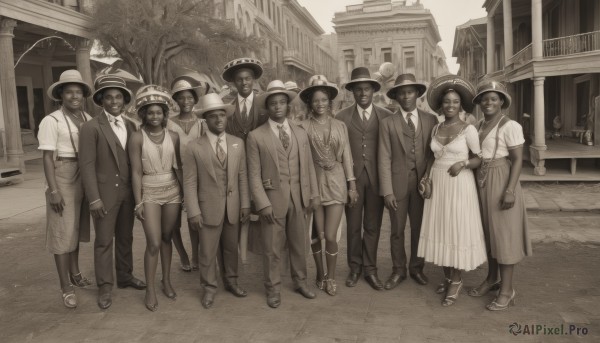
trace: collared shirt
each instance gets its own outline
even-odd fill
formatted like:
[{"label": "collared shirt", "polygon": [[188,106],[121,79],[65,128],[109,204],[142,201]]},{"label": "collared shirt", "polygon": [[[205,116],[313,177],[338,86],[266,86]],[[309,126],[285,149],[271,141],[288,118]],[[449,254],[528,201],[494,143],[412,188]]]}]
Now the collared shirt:
[{"label": "collared shirt", "polygon": [[219,138],[221,138],[220,146],[224,151],[226,155],[227,153],[226,133],[224,132],[222,133],[218,136],[213,133],[209,130],[207,130],[206,133],[212,148],[216,155],[216,143]]},{"label": "collared shirt", "polygon": [[[57,156],[66,157],[76,157],[76,153],[78,149],[79,135],[79,130],[74,122],[68,117],[62,114],[61,110],[58,110],[44,117],[40,124],[38,134],[39,150],[46,150],[57,151]],[[87,122],[91,118],[88,114],[82,111],[81,113],[85,116]],[[73,149],[73,145],[75,146],[75,152]],[[71,136],[73,139],[73,143],[71,141]]]},{"label": "collared shirt", "polygon": [[373,107],[372,103],[365,109],[364,109],[358,105],[356,107],[361,119],[365,120],[363,118],[364,111],[366,111],[366,120],[369,120],[372,113]]},{"label": "collared shirt", "polygon": [[[419,121],[418,119],[419,117],[417,108],[410,112],[412,113],[411,119],[414,125],[415,129],[416,130],[417,130]],[[408,112],[405,111],[401,108],[400,108],[403,118],[407,124],[408,122],[408,117],[407,119]]]},{"label": "collared shirt", "polygon": [[284,125],[283,130],[287,133],[290,138],[291,136],[291,130],[287,119],[281,124],[276,122],[269,118],[268,121],[271,128],[276,137],[279,137],[279,130],[278,126],[280,125]]},{"label": "collared shirt", "polygon": [[[120,141],[121,145],[124,149],[126,148],[127,136],[127,130],[125,124],[124,119],[122,115],[114,116],[104,111],[105,115],[106,115],[112,129],[115,134]],[[118,120],[118,126],[114,123]]]},{"label": "collared shirt", "polygon": [[238,92],[237,99],[238,103],[240,112],[241,114],[244,104],[244,99],[245,101],[247,112],[248,116],[252,107],[253,102],[254,98],[254,94],[253,90],[247,98],[245,98],[239,95],[239,93]]}]

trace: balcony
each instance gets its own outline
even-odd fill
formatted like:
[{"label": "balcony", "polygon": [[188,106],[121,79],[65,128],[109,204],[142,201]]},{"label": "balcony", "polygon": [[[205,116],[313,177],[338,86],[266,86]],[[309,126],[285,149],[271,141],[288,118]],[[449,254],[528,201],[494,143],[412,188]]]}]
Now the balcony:
[{"label": "balcony", "polygon": [[544,57],[551,57],[571,55],[581,53],[598,50],[600,50],[600,30],[592,32],[544,40],[543,43],[543,53]]},{"label": "balcony", "polygon": [[511,64],[515,67],[517,67],[524,64],[528,62],[532,59],[532,44],[528,44],[525,48],[522,49],[510,58],[508,62],[508,65],[512,65]]},{"label": "balcony", "polygon": [[307,72],[307,73],[314,74],[314,70],[304,58],[299,50],[284,50],[283,55],[283,61],[284,65],[288,66],[292,66],[298,68]]}]

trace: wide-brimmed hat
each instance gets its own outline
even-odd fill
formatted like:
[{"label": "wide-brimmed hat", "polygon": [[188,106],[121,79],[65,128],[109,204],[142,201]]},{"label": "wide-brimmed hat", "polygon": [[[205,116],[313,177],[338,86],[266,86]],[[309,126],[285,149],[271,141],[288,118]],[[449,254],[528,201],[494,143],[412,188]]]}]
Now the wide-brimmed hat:
[{"label": "wide-brimmed hat", "polygon": [[124,79],[117,76],[111,75],[102,75],[95,79],[94,83],[96,91],[94,93],[92,97],[95,104],[102,107],[102,97],[104,91],[111,88],[115,88],[121,90],[123,93],[125,101],[125,105],[129,104],[133,98],[132,92],[126,86]]},{"label": "wide-brimmed hat", "polygon": [[296,82],[292,81],[286,81],[284,84],[285,88],[288,90],[293,91],[297,93],[299,93],[301,90],[298,86]]},{"label": "wide-brimmed hat", "polygon": [[490,92],[494,92],[502,94],[506,98],[501,108],[505,109],[509,107],[512,101],[511,97],[508,93],[505,86],[501,83],[497,81],[493,80],[486,80],[479,83],[477,87],[476,94],[473,98],[472,103],[475,104],[479,104],[481,100],[481,96],[485,93]]},{"label": "wide-brimmed hat", "polygon": [[368,68],[364,67],[358,67],[353,69],[351,73],[351,80],[345,84],[344,88],[349,91],[352,91],[353,86],[358,83],[363,82],[367,82],[372,84],[375,92],[379,91],[381,87],[380,83],[376,80],[371,77],[370,73]]},{"label": "wide-brimmed hat", "polygon": [[266,91],[256,96],[256,100],[258,105],[265,109],[267,108],[266,102],[268,97],[272,95],[279,94],[283,94],[287,95],[288,99],[288,103],[292,101],[298,95],[295,91],[287,90],[283,82],[279,80],[272,80],[267,86]]},{"label": "wide-brimmed hat", "polygon": [[444,75],[437,78],[429,84],[429,89],[427,93],[427,102],[432,109],[436,111],[442,107],[442,102],[444,94],[451,89],[460,95],[461,105],[464,110],[469,113],[472,113],[474,106],[472,102],[475,92],[474,86],[468,81],[461,76],[453,75]]},{"label": "wide-brimmed hat", "polygon": [[181,75],[173,79],[171,83],[171,93],[173,100],[177,100],[175,98],[177,93],[183,91],[188,90],[192,92],[196,95],[195,99],[195,103],[199,102],[198,101],[199,97],[206,95],[210,89],[210,85],[206,82],[201,81],[196,79],[190,75]]},{"label": "wide-brimmed hat", "polygon": [[397,77],[395,81],[394,86],[389,89],[386,94],[390,99],[395,99],[396,90],[404,86],[415,86],[419,93],[418,98],[424,95],[428,87],[423,83],[417,82],[414,74],[408,74],[401,74]]},{"label": "wide-brimmed hat", "polygon": [[263,73],[263,70],[261,61],[257,59],[246,57],[233,60],[229,62],[224,66],[222,76],[223,80],[230,82],[234,82],[235,73],[240,69],[244,68],[248,68],[254,71],[254,78],[259,79]]},{"label": "wide-brimmed hat", "polygon": [[204,119],[205,114],[211,111],[216,110],[224,110],[229,118],[235,111],[235,106],[230,104],[225,104],[217,93],[210,93],[201,97],[197,106],[201,108],[196,114]]},{"label": "wide-brimmed hat", "polygon": [[312,95],[317,89],[321,89],[325,91],[329,94],[329,100],[333,100],[338,94],[338,89],[330,84],[327,79],[324,75],[314,75],[309,79],[308,86],[303,90],[299,94],[300,99],[306,104],[310,103]]},{"label": "wide-brimmed hat", "polygon": [[49,98],[55,101],[61,101],[61,97],[59,93],[60,87],[59,86],[71,83],[79,84],[83,88],[83,97],[89,97],[92,92],[91,87],[83,80],[81,75],[78,70],[71,69],[63,72],[60,76],[58,81],[54,83],[48,88],[47,93]]},{"label": "wide-brimmed hat", "polygon": [[135,101],[136,112],[140,113],[139,110],[145,106],[153,104],[159,104],[169,106],[171,97],[169,91],[165,88],[161,86],[152,84],[143,86],[138,90],[136,94]]}]

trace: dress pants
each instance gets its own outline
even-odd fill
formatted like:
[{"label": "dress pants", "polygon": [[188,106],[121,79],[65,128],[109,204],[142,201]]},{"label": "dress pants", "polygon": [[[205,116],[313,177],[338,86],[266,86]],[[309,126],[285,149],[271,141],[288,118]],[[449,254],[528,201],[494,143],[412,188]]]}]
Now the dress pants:
[{"label": "dress pants", "polygon": [[418,192],[418,177],[415,169],[408,172],[407,187],[407,195],[402,199],[397,199],[398,211],[390,211],[391,231],[390,241],[393,266],[393,271],[398,274],[402,275],[406,275],[406,267],[407,259],[405,249],[405,231],[407,215],[410,221],[410,259],[408,267],[410,273],[414,274],[422,271],[424,266],[424,259],[417,257],[417,253],[424,205],[424,200]]},{"label": "dress pants", "polygon": [[223,222],[217,226],[202,226],[199,232],[199,265],[201,286],[205,292],[216,293],[217,287],[217,262],[219,266],[224,285],[237,285],[238,269],[238,261],[239,223],[231,224],[223,213]]},{"label": "dress pants", "polygon": [[373,188],[370,181],[366,170],[363,170],[361,174],[356,181],[356,185],[358,193],[358,202],[352,207],[346,207],[347,235],[347,254],[348,264],[352,273],[360,273],[362,268],[365,276],[372,275],[378,271],[376,266],[378,245],[383,214],[384,204],[383,199],[377,190]]},{"label": "dress pants", "polygon": [[112,208],[106,209],[108,213],[102,218],[98,218],[94,219],[94,224],[96,236],[94,243],[94,263],[96,280],[98,287],[114,285],[113,270],[113,236],[115,239],[115,260],[117,280],[118,283],[123,283],[132,279],[133,261],[132,254],[134,211],[134,201],[130,186],[120,190],[118,200]]},{"label": "dress pants", "polygon": [[[307,271],[306,256],[308,240],[307,226],[304,212],[300,206],[295,206],[292,195],[290,198],[287,214],[284,218],[276,218],[272,225],[261,218],[262,238],[264,252],[263,254],[264,284],[268,295],[276,294],[280,293],[281,287],[281,255],[286,239],[289,252],[291,274],[295,289],[307,285],[306,280]],[[298,183],[297,188],[298,195],[300,192]]]}]

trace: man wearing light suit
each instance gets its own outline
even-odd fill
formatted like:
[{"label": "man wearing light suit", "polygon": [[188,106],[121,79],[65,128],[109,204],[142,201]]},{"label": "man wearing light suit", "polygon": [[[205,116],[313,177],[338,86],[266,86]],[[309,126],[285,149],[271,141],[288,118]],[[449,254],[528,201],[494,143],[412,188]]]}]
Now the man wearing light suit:
[{"label": "man wearing light suit", "polygon": [[417,257],[417,252],[424,205],[424,201],[418,191],[419,180],[423,177],[426,171],[428,161],[434,157],[430,148],[432,128],[438,123],[436,116],[417,109],[416,102],[419,97],[423,96],[426,90],[426,85],[416,82],[414,74],[402,74],[397,77],[395,84],[387,93],[388,97],[397,101],[402,107],[392,115],[382,120],[380,125],[378,159],[378,167],[380,187],[380,193],[384,198],[384,202],[390,214],[391,226],[391,234],[390,239],[393,270],[384,287],[389,290],[394,288],[407,277],[407,260],[404,242],[404,232],[407,216],[410,220],[410,244],[411,250],[408,265],[408,271],[412,279],[421,285],[426,285],[428,281],[427,277],[423,274],[424,260]]},{"label": "man wearing light suit", "polygon": [[346,206],[347,236],[347,255],[350,272],[346,281],[346,286],[352,287],[356,285],[362,269],[365,279],[373,289],[381,291],[384,287],[377,274],[377,253],[384,208],[383,199],[379,193],[377,157],[379,134],[379,126],[382,120],[393,113],[372,103],[374,93],[380,90],[380,84],[370,76],[369,70],[364,67],[359,67],[352,70],[350,82],[346,83],[345,88],[353,93],[355,104],[343,109],[336,115],[336,119],[344,122],[347,126],[350,146],[354,163],[354,172],[358,194],[358,202],[352,207]]},{"label": "man wearing light suit", "polygon": [[224,104],[218,94],[212,93],[200,98],[200,116],[204,117],[208,129],[205,135],[190,142],[184,152],[184,193],[190,228],[199,232],[200,244],[199,262],[201,283],[204,293],[201,303],[204,308],[212,308],[217,287],[216,270],[218,259],[225,289],[238,297],[245,297],[248,293],[237,285],[238,260],[238,238],[240,225],[249,219],[250,205],[244,141],[240,138],[224,133],[228,117],[234,112],[234,106]]},{"label": "man wearing light suit", "polygon": [[288,106],[297,94],[285,89],[283,82],[276,80],[268,84],[267,91],[256,99],[261,104],[266,105],[270,117],[267,122],[250,133],[247,140],[247,153],[251,194],[261,218],[263,253],[264,283],[267,294],[267,305],[276,309],[281,303],[281,282],[280,253],[287,237],[291,272],[295,290],[309,300],[317,297],[307,286],[307,271],[306,260],[308,236],[305,214],[320,203],[318,187],[307,133],[301,128],[287,120]]}]

